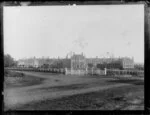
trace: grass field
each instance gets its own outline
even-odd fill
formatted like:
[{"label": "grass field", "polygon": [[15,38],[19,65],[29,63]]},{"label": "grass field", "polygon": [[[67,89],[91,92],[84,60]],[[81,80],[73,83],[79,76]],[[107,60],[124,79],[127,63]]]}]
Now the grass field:
[{"label": "grass field", "polygon": [[33,76],[29,76],[28,74],[28,76],[24,74],[21,72],[7,71],[5,71],[4,83],[4,87],[7,88],[22,87],[34,85],[39,84],[45,79],[43,78],[38,78]]},{"label": "grass field", "polygon": [[[4,95],[5,110],[117,110],[144,110],[144,80],[130,79],[132,80],[120,79],[115,79],[111,77],[107,76],[71,76],[67,75],[55,74],[40,72],[23,72],[23,76],[20,81],[18,79],[14,82],[5,82],[6,86],[4,90],[5,97]],[[17,77],[9,77],[13,79]]]}]

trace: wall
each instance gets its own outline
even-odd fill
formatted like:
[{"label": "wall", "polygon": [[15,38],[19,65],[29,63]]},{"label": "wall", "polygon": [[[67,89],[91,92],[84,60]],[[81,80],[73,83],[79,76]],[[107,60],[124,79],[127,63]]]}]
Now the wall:
[{"label": "wall", "polygon": [[92,69],[80,70],[73,70],[65,68],[65,74],[68,75],[105,75],[105,70],[96,69]]}]

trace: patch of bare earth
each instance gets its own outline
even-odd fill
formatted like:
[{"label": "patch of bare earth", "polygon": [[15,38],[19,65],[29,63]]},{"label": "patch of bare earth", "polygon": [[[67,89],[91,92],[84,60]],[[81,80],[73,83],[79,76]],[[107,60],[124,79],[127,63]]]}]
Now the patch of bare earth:
[{"label": "patch of bare earth", "polygon": [[87,93],[83,94],[79,94],[71,96],[64,97],[56,99],[49,99],[42,101],[36,102],[32,102],[19,107],[14,108],[12,109],[21,110],[143,110],[144,108],[144,90],[143,85],[130,85],[128,86],[123,86],[100,91]]}]

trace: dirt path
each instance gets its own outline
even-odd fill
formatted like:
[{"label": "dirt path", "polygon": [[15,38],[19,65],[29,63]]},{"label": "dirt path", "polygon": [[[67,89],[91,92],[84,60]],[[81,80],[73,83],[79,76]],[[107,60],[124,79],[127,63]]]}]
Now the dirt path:
[{"label": "dirt path", "polygon": [[[60,98],[64,96],[68,96],[76,94],[82,94],[84,93],[91,92],[108,89],[111,88],[123,86],[129,85],[131,84],[119,83],[115,84],[111,84],[107,85],[108,84],[103,85],[103,83],[107,78],[106,79],[100,78],[102,79],[96,78],[85,78],[78,76],[71,76],[57,75],[53,75],[33,72],[23,72],[27,75],[31,75],[37,77],[45,78],[44,82],[41,84],[31,86],[16,88],[5,89],[4,92],[4,101],[5,105],[7,108],[11,108],[14,106],[22,104],[26,104],[35,101],[39,101],[43,100],[56,98]],[[68,90],[67,88],[62,90],[61,87],[68,86],[68,89],[70,86],[68,85],[72,85],[74,84],[88,84],[88,87],[80,88],[73,88]],[[50,88],[55,86],[60,86],[60,90],[59,88],[56,90],[52,88],[50,91]],[[97,82],[100,82],[100,84],[92,85]],[[57,82],[55,81],[58,80]],[[111,79],[110,77],[109,79]]]}]

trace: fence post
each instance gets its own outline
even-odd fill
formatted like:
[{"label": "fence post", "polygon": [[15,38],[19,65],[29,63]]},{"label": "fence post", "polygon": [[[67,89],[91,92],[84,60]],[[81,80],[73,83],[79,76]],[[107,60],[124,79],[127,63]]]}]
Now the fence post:
[{"label": "fence post", "polygon": [[93,66],[92,68],[92,76],[93,74]]},{"label": "fence post", "polygon": [[67,74],[67,68],[65,68],[65,74]]},{"label": "fence post", "polygon": [[86,68],[86,76],[87,74],[87,66]]},{"label": "fence post", "polygon": [[105,76],[107,73],[107,69],[106,67],[104,71],[105,73],[104,72]]},{"label": "fence post", "polygon": [[80,74],[80,68],[79,70],[79,76]]}]

